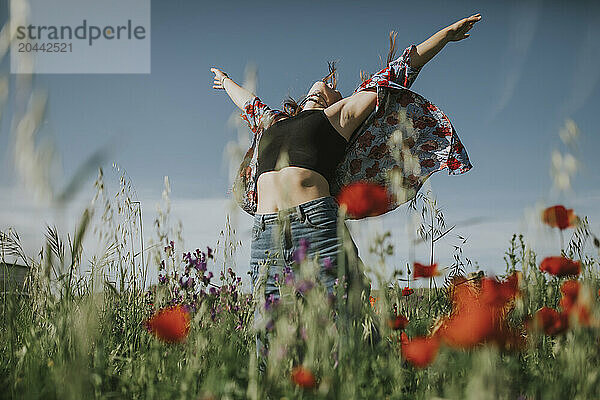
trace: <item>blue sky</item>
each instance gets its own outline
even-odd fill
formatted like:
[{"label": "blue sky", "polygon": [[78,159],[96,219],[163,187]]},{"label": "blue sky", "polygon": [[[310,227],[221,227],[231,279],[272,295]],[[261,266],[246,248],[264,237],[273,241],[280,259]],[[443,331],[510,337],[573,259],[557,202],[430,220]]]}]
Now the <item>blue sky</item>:
[{"label": "blue sky", "polygon": [[[600,214],[597,206],[600,195],[600,137],[597,125],[597,111],[600,104],[600,4],[593,2],[507,1],[415,2],[248,2],[152,1],[151,75],[37,75],[33,84],[49,93],[49,105],[40,135],[52,138],[61,157],[64,183],[95,150],[109,143],[116,143],[104,170],[115,160],[127,170],[150,218],[167,174],[171,182],[174,213],[182,219],[187,247],[201,247],[214,242],[227,212],[222,206],[228,187],[228,170],[223,154],[226,143],[237,138],[237,130],[225,124],[236,107],[222,91],[213,91],[211,67],[220,67],[239,83],[249,62],[258,67],[258,97],[275,109],[287,94],[297,98],[327,72],[327,60],[338,59],[338,87],[344,96],[350,95],[359,82],[359,70],[376,71],[387,52],[389,30],[396,30],[398,51],[421,42],[440,29],[464,17],[480,12],[483,17],[466,40],[449,43],[421,72],[412,89],[436,104],[450,117],[467,150],[474,168],[462,176],[448,176],[444,170],[429,180],[449,223],[481,216],[483,223],[457,227],[457,232],[471,239],[465,252],[491,271],[499,271],[511,233],[521,229],[525,211],[537,202],[576,204],[578,213],[590,216],[593,230],[600,232]],[[14,203],[23,196],[12,159],[9,117],[0,120],[0,186],[1,230],[12,224],[25,233],[33,250],[45,222],[53,214],[39,206]],[[570,195],[552,195],[550,170],[552,150],[566,151],[557,134],[567,118],[574,119],[581,132],[575,156],[581,164]],[[406,206],[386,217],[352,225],[362,252],[368,252],[368,239],[359,239],[369,228],[403,230],[406,225]],[[239,215],[241,241],[249,242],[249,216]],[[6,59],[0,65],[0,73],[8,74],[9,64]],[[536,242],[541,248],[554,236],[543,237]],[[440,253],[441,262],[451,262],[448,251]],[[6,4],[3,0],[0,18],[6,20]],[[406,247],[399,232],[397,242],[400,249]],[[247,255],[247,249],[240,254],[240,265]],[[11,90],[14,86],[14,76],[10,76]]]}]

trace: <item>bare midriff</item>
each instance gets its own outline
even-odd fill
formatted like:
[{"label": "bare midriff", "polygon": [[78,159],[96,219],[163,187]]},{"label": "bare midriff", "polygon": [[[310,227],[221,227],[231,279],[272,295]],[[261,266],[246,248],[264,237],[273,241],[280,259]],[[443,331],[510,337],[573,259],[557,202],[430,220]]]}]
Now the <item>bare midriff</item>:
[{"label": "bare midriff", "polygon": [[275,171],[265,172],[260,175],[257,182],[258,196],[257,214],[264,214],[276,212],[288,208],[322,197],[329,196],[330,194],[328,181],[322,175],[316,172],[305,168],[291,166]]}]

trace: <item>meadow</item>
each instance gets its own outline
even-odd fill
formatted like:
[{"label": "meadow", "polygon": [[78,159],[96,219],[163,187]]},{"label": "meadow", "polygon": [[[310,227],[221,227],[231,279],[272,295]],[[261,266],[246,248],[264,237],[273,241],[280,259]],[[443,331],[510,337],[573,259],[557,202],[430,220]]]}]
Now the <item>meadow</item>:
[{"label": "meadow", "polygon": [[[111,193],[103,171],[95,168],[107,157],[103,149],[93,154],[61,191],[54,189],[50,177],[52,150],[36,137],[47,107],[45,95],[32,91],[32,76],[20,75],[16,81],[13,127],[15,170],[30,193],[49,200],[60,212],[86,184],[90,171],[98,171],[91,200],[70,234],[48,225],[39,255],[26,254],[16,228],[0,226],[0,263],[21,263],[31,270],[23,286],[2,287],[0,310],[0,397],[26,399],[293,399],[600,399],[599,241],[586,216],[559,204],[539,211],[539,222],[554,230],[556,245],[554,257],[540,259],[521,234],[506,238],[505,271],[497,278],[473,268],[459,247],[453,260],[435,260],[435,245],[451,231],[430,192],[421,192],[409,205],[420,219],[414,235],[431,248],[429,264],[407,263],[398,269],[392,268],[395,240],[388,231],[374,237],[368,251],[377,262],[363,267],[376,290],[368,291],[344,264],[340,264],[335,294],[329,295],[314,277],[318,263],[299,254],[297,268],[280,277],[281,300],[266,299],[259,293],[264,280],[264,267],[254,294],[240,277],[233,260],[241,242],[235,227],[227,224],[216,247],[181,248],[181,227],[170,219],[169,184],[166,178],[163,202],[156,215],[150,241],[141,237],[141,206],[132,193],[132,183],[120,169],[119,187]],[[573,157],[566,152],[553,158],[553,179],[559,188],[568,187]],[[226,150],[234,172],[247,145],[231,144]],[[256,333],[269,332],[269,352],[258,355],[256,350]],[[8,98],[8,77],[0,76],[0,112]],[[576,126],[570,121],[560,135],[566,145]],[[84,251],[85,240],[95,242],[95,250]],[[360,207],[368,208],[379,206],[367,200]],[[265,316],[255,325],[255,312]]]},{"label": "meadow", "polygon": [[[175,240],[177,229],[170,224],[168,193],[155,221],[155,243],[144,268],[158,268],[158,283],[146,284],[139,255],[133,254],[129,241],[137,216],[127,194],[128,181],[123,177],[119,196],[107,196],[101,174],[96,181],[95,203],[103,216],[92,230],[94,209],[86,210],[73,234],[63,239],[56,230],[48,227],[47,240],[38,259],[25,256],[15,230],[2,233],[2,257],[15,256],[32,269],[24,287],[5,291],[2,296],[1,359],[2,398],[185,398],[204,399],[263,398],[500,399],[597,399],[600,365],[598,307],[600,280],[598,260],[585,254],[584,247],[598,248],[598,238],[590,231],[587,219],[561,207],[549,207],[539,218],[569,239],[555,254],[563,258],[538,260],[534,251],[526,246],[522,235],[514,235],[505,254],[506,273],[495,279],[467,269],[459,255],[440,279],[437,263],[425,266],[415,263],[391,275],[384,272],[386,261],[394,252],[390,233],[375,237],[370,250],[380,259],[379,265],[365,267],[380,289],[368,295],[345,276],[341,265],[335,296],[328,295],[314,278],[315,260],[300,259],[299,268],[280,278],[282,299],[277,302],[251,293],[228,263],[236,249],[235,230],[223,235],[218,249],[180,250]],[[421,238],[430,241],[444,234],[443,218],[427,218],[437,212],[425,195],[418,195],[411,206],[421,204],[424,220],[433,221]],[[93,230],[105,247],[101,257],[93,257],[85,273],[82,269],[82,237]],[[256,356],[255,331],[270,332],[270,348],[264,359]],[[430,288],[410,289],[412,279],[425,279]],[[262,326],[253,326],[255,309],[267,316]]]}]

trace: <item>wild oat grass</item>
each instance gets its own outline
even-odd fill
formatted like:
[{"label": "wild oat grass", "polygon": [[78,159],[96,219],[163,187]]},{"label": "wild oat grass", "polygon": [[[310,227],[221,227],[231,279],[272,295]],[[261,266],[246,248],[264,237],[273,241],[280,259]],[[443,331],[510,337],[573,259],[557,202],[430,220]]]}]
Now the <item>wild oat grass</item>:
[{"label": "wild oat grass", "polygon": [[[553,337],[529,330],[522,351],[508,351],[489,344],[462,351],[443,345],[433,363],[425,368],[415,368],[403,359],[400,349],[400,332],[392,330],[386,322],[394,309],[410,320],[405,332],[411,337],[429,334],[437,319],[451,311],[447,284],[402,297],[402,281],[375,273],[381,288],[377,293],[377,308],[373,310],[363,292],[359,309],[342,311],[350,304],[341,290],[334,299],[313,279],[315,264],[305,259],[291,284],[281,283],[282,300],[270,305],[260,296],[251,297],[233,270],[224,265],[219,279],[208,275],[215,265],[212,249],[187,254],[168,238],[169,226],[156,223],[163,243],[155,248],[163,280],[149,289],[122,263],[133,263],[127,251],[116,251],[95,260],[93,274],[80,274],[79,237],[91,228],[85,213],[66,249],[57,231],[50,228],[45,252],[40,260],[24,256],[14,235],[2,234],[3,248],[10,249],[32,266],[25,296],[9,292],[2,294],[1,357],[0,374],[5,398],[393,398],[512,399],[597,398],[600,360],[598,327],[573,325],[566,334]],[[558,308],[561,280],[540,272],[535,252],[527,248],[523,236],[514,235],[506,254],[506,274],[522,270],[522,293],[510,316],[512,324],[520,324],[543,306]],[[143,323],[155,310],[175,302],[189,305],[192,317],[190,334],[183,343],[165,344],[150,334]],[[597,315],[597,298],[600,285],[598,260],[584,254],[584,245],[594,238],[584,217],[563,252],[567,257],[583,260],[582,282],[594,319]],[[267,322],[271,335],[266,374],[259,374],[254,337],[253,311],[269,309]],[[317,380],[313,388],[296,385],[291,378],[292,368],[302,364]],[[375,240],[372,250],[384,265],[393,252],[389,233]],[[110,240],[113,249],[128,248],[119,242],[130,235],[102,235]],[[382,339],[374,338],[371,325],[376,326]],[[158,218],[165,223],[169,219],[163,209]],[[455,262],[456,274],[464,273]],[[187,281],[194,277],[193,288]]]},{"label": "wild oat grass", "polygon": [[[181,225],[170,221],[169,183],[166,177],[162,204],[157,211],[152,240],[144,241],[140,205],[126,172],[117,167],[120,179],[117,195],[109,195],[101,169],[95,182],[95,194],[70,235],[48,226],[42,252],[34,258],[24,252],[17,232],[5,226],[0,234],[0,261],[16,260],[31,268],[24,288],[9,288],[0,295],[0,398],[38,399],[131,398],[142,399],[264,399],[268,398],[379,399],[600,399],[600,361],[598,299],[600,276],[598,258],[589,255],[589,248],[597,252],[600,245],[584,215],[565,244],[561,231],[561,245],[556,253],[582,262],[580,299],[590,312],[588,324],[571,318],[569,330],[554,337],[532,328],[536,311],[543,307],[560,308],[562,279],[540,272],[538,258],[522,235],[514,235],[505,254],[506,276],[521,271],[520,295],[510,302],[505,318],[524,343],[517,349],[486,343],[463,350],[443,344],[432,363],[416,369],[401,351],[407,339],[431,335],[453,311],[453,277],[465,275],[475,282],[484,279],[458,245],[451,264],[442,270],[446,279],[429,279],[427,287],[403,297],[403,290],[411,281],[410,265],[394,269],[390,261],[395,252],[390,232],[374,236],[369,250],[377,261],[364,267],[379,289],[373,292],[375,308],[370,305],[368,292],[341,271],[334,296],[328,295],[315,279],[315,260],[304,259],[297,270],[281,278],[281,300],[272,301],[242,285],[233,262],[239,242],[229,221],[216,249],[186,248],[181,238]],[[48,96],[32,91],[32,77],[25,74],[17,77],[15,113],[12,121],[16,169],[23,183],[34,193],[60,208],[72,198],[103,153],[94,154],[60,191],[48,176],[56,157],[49,142],[40,142],[37,136]],[[433,196],[420,192],[411,204],[416,220],[412,245],[427,243],[430,248],[430,264],[436,262],[435,244],[456,228],[447,226]],[[182,303],[191,315],[190,332],[181,343],[164,343],[149,332],[146,322],[156,310]],[[560,134],[568,150],[554,153],[551,173],[558,191],[567,191],[578,164],[571,152],[579,130],[570,120]],[[235,170],[247,144],[246,131],[239,126],[239,141],[228,145],[227,156]],[[265,373],[259,373],[262,361],[256,354],[255,333],[270,332]],[[82,257],[84,238],[94,235],[98,253]],[[394,329],[387,321],[397,313],[410,320],[404,331]],[[0,32],[0,62],[8,47],[10,34],[6,25]],[[0,77],[0,108],[7,102],[8,78]],[[244,85],[253,91],[256,81],[251,70]],[[158,271],[159,283],[149,284],[149,270]],[[264,317],[254,324],[255,311]]]}]

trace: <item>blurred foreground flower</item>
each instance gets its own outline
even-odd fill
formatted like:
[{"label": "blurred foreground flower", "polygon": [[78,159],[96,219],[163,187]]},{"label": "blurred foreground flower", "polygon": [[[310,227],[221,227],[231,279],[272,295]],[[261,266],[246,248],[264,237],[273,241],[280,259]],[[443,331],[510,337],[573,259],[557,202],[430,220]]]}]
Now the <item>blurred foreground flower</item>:
[{"label": "blurred foreground flower", "polygon": [[555,150],[552,154],[551,171],[551,175],[553,179],[554,187],[560,191],[568,191],[571,187],[571,179],[577,171],[578,167],[578,162],[571,153],[562,154],[561,152]]},{"label": "blurred foreground flower", "polygon": [[417,262],[415,262],[413,268],[414,275],[414,279],[421,278],[419,277],[427,278],[439,275],[438,271],[437,270],[437,263],[435,263],[431,265],[424,265]]},{"label": "blurred foreground flower", "polygon": [[569,319],[567,313],[560,313],[556,310],[552,309],[548,307],[543,307],[535,313],[535,322],[538,329],[542,329],[545,334],[553,336],[563,333],[568,329],[569,325]]},{"label": "blurred foreground flower", "polygon": [[409,320],[404,316],[400,314],[394,316],[390,319],[388,321],[388,326],[393,330],[401,330],[405,329],[409,322]]},{"label": "blurred foreground flower", "polygon": [[305,388],[312,388],[316,386],[316,381],[314,376],[310,370],[302,366],[297,366],[292,370],[291,374],[291,378],[294,383],[299,386]]},{"label": "blurred foreground flower", "polygon": [[391,196],[383,186],[368,182],[357,182],[343,187],[337,197],[337,200],[340,206],[345,206],[349,216],[358,219],[366,217],[380,215],[386,212],[392,201]]},{"label": "blurred foreground flower", "polygon": [[434,333],[440,336],[447,345],[459,348],[469,348],[487,342],[493,342],[503,347],[520,347],[519,333],[509,327],[506,317],[511,307],[512,300],[519,295],[519,285],[520,273],[515,273],[502,281],[491,278],[483,278],[479,287],[473,282],[463,277],[455,278],[452,290],[453,309],[449,317],[443,319]]},{"label": "blurred foreground flower", "polygon": [[577,302],[581,286],[579,282],[574,280],[570,280],[563,283],[560,290],[562,294],[562,297],[559,304],[563,310],[569,312]]},{"label": "blurred foreground flower", "polygon": [[411,339],[403,332],[401,334],[401,351],[404,358],[415,367],[422,368],[427,366],[435,360],[440,344],[438,337],[419,337]]},{"label": "blurred foreground flower", "polygon": [[561,256],[557,256],[555,257],[548,257],[542,260],[540,266],[540,271],[545,272],[558,277],[572,276],[579,275],[581,271],[581,263],[578,261],[574,261],[565,257]]},{"label": "blurred foreground flower", "polygon": [[295,262],[299,264],[303,262],[308,254],[308,250],[310,245],[310,241],[306,238],[300,238],[298,248],[294,251],[293,258]]},{"label": "blurred foreground flower", "polygon": [[145,322],[146,328],[158,338],[168,343],[182,342],[188,335],[190,327],[190,315],[186,308],[182,306],[174,306],[160,310]]},{"label": "blurred foreground flower", "polygon": [[543,222],[552,227],[556,227],[562,230],[575,227],[578,221],[578,217],[574,213],[573,209],[567,209],[561,205],[554,205],[556,206],[549,207],[544,210],[542,214],[542,218]]},{"label": "blurred foreground flower", "polygon": [[564,281],[561,287],[562,297],[559,304],[563,311],[570,316],[576,317],[579,324],[585,326],[589,326],[592,322],[592,318],[589,303],[585,302],[580,294],[582,290],[580,282],[574,280]]},{"label": "blurred foreground flower", "polygon": [[406,287],[403,289],[402,290],[402,296],[408,296],[414,293],[414,290],[412,288]]}]

